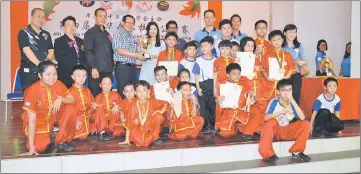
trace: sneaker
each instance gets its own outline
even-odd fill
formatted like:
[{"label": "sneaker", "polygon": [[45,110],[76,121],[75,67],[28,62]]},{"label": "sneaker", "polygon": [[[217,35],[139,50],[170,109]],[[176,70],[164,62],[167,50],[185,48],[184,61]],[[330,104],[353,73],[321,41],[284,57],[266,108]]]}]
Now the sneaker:
[{"label": "sneaker", "polygon": [[99,133],[97,131],[93,131],[88,134],[91,136],[95,136]]},{"label": "sneaker", "polygon": [[155,141],[154,140],[153,144],[158,145],[162,144],[163,142],[164,141],[159,139]]},{"label": "sneaker", "polygon": [[58,132],[59,130],[59,128],[54,126],[53,128],[53,132]]},{"label": "sneaker", "polygon": [[218,130],[212,129],[210,131],[211,134],[217,134],[218,132]]},{"label": "sneaker", "polygon": [[310,157],[301,152],[297,153],[292,153],[292,158],[295,158],[300,160],[304,162],[308,162],[312,159]]},{"label": "sneaker", "polygon": [[244,134],[242,135],[243,137],[246,141],[253,140],[253,136]]},{"label": "sneaker", "polygon": [[58,144],[58,148],[63,150],[67,152],[70,152],[74,150],[73,146],[70,144],[66,142],[60,142],[62,143]]},{"label": "sneaker", "polygon": [[322,132],[314,132],[312,133],[313,137],[322,138],[326,137],[325,136],[324,132],[320,131]]},{"label": "sneaker", "polygon": [[264,160],[271,163],[274,164],[279,160],[279,157],[276,155],[274,155]]},{"label": "sneaker", "polygon": [[211,132],[211,130],[209,129],[204,129],[200,132],[203,134],[210,134]]},{"label": "sneaker", "polygon": [[102,132],[100,138],[105,141],[109,141],[111,139],[108,133],[107,132],[103,132],[103,134]]}]

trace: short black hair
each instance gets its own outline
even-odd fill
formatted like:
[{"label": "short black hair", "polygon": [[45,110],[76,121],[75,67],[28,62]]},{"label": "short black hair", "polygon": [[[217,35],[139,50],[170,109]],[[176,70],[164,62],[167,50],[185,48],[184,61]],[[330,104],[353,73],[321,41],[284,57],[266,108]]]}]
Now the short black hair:
[{"label": "short black hair", "polygon": [[232,26],[232,24],[231,20],[227,19],[222,19],[219,23],[219,29],[221,29],[223,25],[230,24],[228,25]]},{"label": "short black hair", "polygon": [[211,9],[207,9],[209,10],[204,11],[204,17],[205,15],[205,14],[209,12],[213,13],[214,17],[215,16],[215,12]]},{"label": "short black hair", "polygon": [[219,49],[223,47],[227,47],[232,48],[232,42],[229,40],[222,40],[218,45],[218,47]]},{"label": "short black hair", "polygon": [[256,47],[256,46],[255,42],[253,38],[247,36],[247,37],[242,38],[240,42],[240,51],[243,52],[244,52],[244,48],[247,44],[248,41],[250,41],[254,43],[254,47],[253,51],[255,51]]},{"label": "short black hair", "polygon": [[154,69],[154,73],[155,75],[158,71],[165,70],[167,73],[167,68],[166,67],[162,65],[163,66],[156,66]]},{"label": "short black hair", "polygon": [[135,88],[135,89],[140,86],[144,86],[148,88],[146,89],[150,89],[150,85],[147,81],[143,80],[140,80],[136,83]]},{"label": "short black hair", "polygon": [[133,83],[129,82],[125,84],[123,90],[124,92],[124,88],[127,86],[132,86],[135,90],[135,85]]},{"label": "short black hair", "polygon": [[168,31],[169,25],[173,24],[177,26],[175,27],[178,28],[177,22],[173,20],[171,20],[166,23],[166,28]]},{"label": "short black hair", "polygon": [[329,77],[325,79],[324,84],[325,88],[327,86],[329,82],[335,82],[337,85],[338,87],[338,82],[336,78],[330,77]]},{"label": "short black hair", "polygon": [[179,79],[180,77],[180,75],[184,72],[186,72],[189,76],[190,78],[190,71],[187,69],[182,69],[180,70],[179,70],[177,75]]},{"label": "short black hair", "polygon": [[82,65],[78,64],[80,65],[75,65],[72,69],[72,74],[77,70],[83,70],[87,72],[87,70],[86,66]]},{"label": "short black hair", "polygon": [[42,74],[45,72],[46,68],[50,67],[48,66],[52,66],[56,67],[56,64],[54,63],[50,60],[44,60],[40,62],[37,67],[39,73]]},{"label": "short black hair", "polygon": [[134,23],[135,21],[135,19],[132,15],[128,14],[126,15],[124,15],[122,19],[123,22],[126,22],[126,18],[128,18],[128,17],[133,19]]},{"label": "short black hair", "polygon": [[104,76],[100,79],[99,84],[101,84],[102,80],[106,78],[109,78],[112,84],[113,84],[113,78],[109,76]]},{"label": "short black hair", "polygon": [[207,36],[203,38],[200,42],[200,44],[205,43],[203,42],[207,42],[213,45],[214,44],[214,40],[213,37],[209,36]]},{"label": "short black hair", "polygon": [[39,11],[43,11],[43,12],[45,11],[41,8],[35,8],[31,10],[31,16],[34,16],[35,12],[39,10]]},{"label": "short black hair", "polygon": [[65,27],[65,22],[69,20],[73,21],[75,25],[76,23],[76,19],[72,16],[68,16],[64,18],[61,23],[63,27],[64,25]]},{"label": "short black hair", "polygon": [[280,80],[277,84],[276,89],[279,90],[284,87],[287,86],[292,86],[292,81],[288,79],[284,79]]},{"label": "short black hair", "polygon": [[198,49],[199,45],[197,41],[193,40],[188,42],[187,42],[185,46],[185,50],[186,49],[189,47],[196,47],[194,48]]},{"label": "short black hair", "polygon": [[167,38],[172,36],[176,38],[177,41],[178,37],[177,33],[173,32],[168,32],[167,34],[166,32],[165,39],[167,39]]},{"label": "short black hair", "polygon": [[186,81],[181,81],[183,82],[179,82],[179,84],[177,86],[177,90],[180,91],[183,86],[186,85],[192,86],[191,83],[190,83]]},{"label": "short black hair", "polygon": [[230,42],[232,43],[232,47],[235,46],[240,47],[240,44],[238,42],[234,41]]},{"label": "short black hair", "polygon": [[99,11],[103,11],[108,12],[103,8],[97,8],[94,13],[95,17]]},{"label": "short black hair", "polygon": [[229,74],[230,74],[231,71],[235,70],[239,70],[241,73],[241,66],[237,63],[232,63],[228,65],[227,65],[226,69],[226,73]]},{"label": "short black hair", "polygon": [[328,46],[327,42],[323,39],[322,39],[318,41],[316,49],[318,50],[316,51],[320,51],[320,47],[321,43],[325,43],[326,45],[326,50],[328,50]]},{"label": "short black hair", "polygon": [[241,23],[242,19],[240,16],[241,15],[235,14],[233,14],[230,18],[231,22],[233,18],[238,17],[240,20]]},{"label": "short black hair", "polygon": [[257,29],[257,25],[261,23],[264,23],[267,27],[268,25],[267,21],[266,21],[262,19],[263,20],[258,20],[255,24],[255,31]]},{"label": "short black hair", "polygon": [[270,32],[268,36],[268,39],[271,41],[273,37],[277,36],[281,36],[283,40],[284,38],[284,37],[283,33],[279,30],[274,30]]}]

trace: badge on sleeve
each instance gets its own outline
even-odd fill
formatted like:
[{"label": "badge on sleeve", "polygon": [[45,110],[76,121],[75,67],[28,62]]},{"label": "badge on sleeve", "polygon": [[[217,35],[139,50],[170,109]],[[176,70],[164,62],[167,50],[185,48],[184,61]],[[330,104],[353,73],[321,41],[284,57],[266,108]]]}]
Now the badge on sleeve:
[{"label": "badge on sleeve", "polygon": [[27,101],[26,101],[24,105],[30,107],[31,105],[31,103]]},{"label": "badge on sleeve", "polygon": [[323,58],[319,57],[317,59],[318,61],[322,61],[320,60]]}]

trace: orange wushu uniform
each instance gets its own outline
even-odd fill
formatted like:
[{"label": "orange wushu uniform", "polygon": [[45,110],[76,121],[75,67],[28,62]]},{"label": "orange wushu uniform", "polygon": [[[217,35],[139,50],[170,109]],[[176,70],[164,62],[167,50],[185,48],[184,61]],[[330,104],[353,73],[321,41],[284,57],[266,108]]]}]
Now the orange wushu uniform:
[{"label": "orange wushu uniform", "polygon": [[160,52],[158,56],[157,64],[155,65],[159,66],[159,62],[162,61],[177,61],[179,66],[180,61],[183,59],[183,55],[181,51],[177,49],[173,48],[175,49],[167,49],[165,50]]},{"label": "orange wushu uniform", "polygon": [[107,93],[103,92],[97,95],[95,99],[95,102],[99,105],[103,105],[97,107],[95,113],[94,117],[95,119],[95,123],[97,126],[97,130],[100,134],[103,131],[109,132],[113,132],[114,130],[115,125],[120,119],[120,114],[114,115],[112,112],[112,108],[116,105],[120,106],[120,104],[122,100],[120,96],[117,92],[113,91],[111,91]]},{"label": "orange wushu uniform", "polygon": [[[164,120],[162,126],[163,127],[169,127],[170,123],[170,115],[171,109],[170,107],[166,107],[166,109],[164,113],[162,114],[164,118]],[[150,89],[149,98],[152,99],[156,99],[155,97],[154,86],[152,85],[151,84]],[[172,88],[174,90],[173,88],[174,84],[170,83],[170,88]],[[178,78],[179,77],[175,77],[174,79]],[[161,101],[164,102],[166,101]],[[172,81],[173,83],[173,80]]]},{"label": "orange wushu uniform", "polygon": [[[251,106],[250,112],[248,114],[246,111],[247,93],[251,90],[246,82],[240,80],[237,84],[243,88],[239,97],[239,104],[237,109],[229,108],[222,108],[220,117],[215,125],[216,129],[220,129],[220,136],[227,138],[235,136],[237,133],[237,129],[244,134],[254,136],[252,135],[260,129],[260,122],[263,118],[261,113],[256,105]],[[220,85],[218,85],[217,89],[220,94]],[[228,81],[223,81],[219,84],[224,84]]]},{"label": "orange wushu uniform", "polygon": [[162,124],[164,120],[162,114],[165,110],[167,106],[167,103],[151,98],[152,99],[147,99],[146,103],[143,106],[139,101],[139,99],[135,99],[130,106],[127,118],[130,118],[129,127],[128,127],[130,131],[129,142],[134,142],[136,146],[141,147],[148,147],[152,143],[158,139],[159,139],[159,135]]},{"label": "orange wushu uniform", "polygon": [[75,101],[75,105],[76,109],[75,114],[76,112],[76,120],[78,120],[82,122],[82,127],[81,129],[76,131],[74,138],[74,139],[78,139],[83,140],[87,138],[89,133],[96,130],[96,126],[92,123],[92,125],[89,121],[92,114],[92,102],[94,102],[94,98],[89,88],[84,87],[80,88],[74,85],[69,89],[69,93],[74,97]]},{"label": "orange wushu uniform", "polygon": [[114,128],[113,136],[117,137],[125,134],[130,124],[130,118],[128,118],[129,114],[128,116],[129,108],[130,108],[132,104],[135,99],[128,99],[126,98],[120,102],[120,106],[121,110],[122,111],[124,115],[125,120],[124,124],[120,119],[115,123]]},{"label": "orange wushu uniform", "polygon": [[56,121],[57,114],[59,115],[61,124],[59,124],[60,130],[56,138],[56,143],[58,144],[62,142],[71,141],[68,135],[74,135],[74,130],[66,130],[73,125],[75,129],[75,115],[71,110],[71,105],[66,109],[63,104],[58,113],[54,114],[51,109],[53,103],[57,98],[58,96],[67,97],[68,95],[67,88],[61,81],[56,81],[54,85],[50,86],[44,84],[40,81],[37,81],[29,87],[26,90],[24,94],[24,103],[22,107],[24,111],[21,117],[23,121],[23,131],[27,138],[26,148],[29,149],[28,131],[28,117],[27,113],[28,111],[36,114],[35,133],[34,138],[34,142],[35,150],[40,153],[44,152],[50,143],[50,136],[52,132],[53,126]]},{"label": "orange wushu uniform", "polygon": [[170,132],[169,138],[176,140],[182,141],[186,139],[187,137],[196,138],[203,127],[204,121],[203,117],[199,116],[192,116],[193,104],[192,99],[184,100],[183,98],[182,103],[182,113],[179,118],[177,118],[174,112],[174,110],[172,110],[172,115],[175,115],[174,116],[171,121],[170,126]]},{"label": "orange wushu uniform", "polygon": [[[280,71],[283,71],[285,76],[290,72],[293,74],[297,72],[297,69],[295,63],[291,54],[281,49],[279,51],[271,50],[265,55],[265,59],[261,59],[261,63],[263,70],[269,74],[269,60],[273,58],[277,58],[278,62],[282,62],[280,67]],[[265,80],[261,90],[263,95],[262,96],[265,100],[269,100],[276,97],[275,89],[278,82],[277,80],[271,82],[266,79]]]},{"label": "orange wushu uniform", "polygon": [[273,50],[273,46],[271,45],[270,41],[264,40],[266,39],[256,38],[255,41],[256,47],[260,45],[263,45],[262,53],[261,56],[261,60],[268,52]]}]

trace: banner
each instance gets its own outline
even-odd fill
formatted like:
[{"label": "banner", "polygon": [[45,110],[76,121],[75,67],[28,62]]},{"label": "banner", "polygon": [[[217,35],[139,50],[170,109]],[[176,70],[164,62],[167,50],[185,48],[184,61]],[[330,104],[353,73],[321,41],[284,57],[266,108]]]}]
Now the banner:
[{"label": "banner", "polygon": [[164,38],[166,31],[166,23],[170,20],[175,20],[178,24],[178,33],[179,37],[183,38],[187,41],[193,39],[195,32],[201,29],[200,10],[200,1],[96,1],[85,0],[81,1],[29,1],[29,12],[34,8],[39,7],[45,10],[46,22],[43,28],[51,33],[53,40],[63,35],[63,28],[61,24],[62,19],[70,15],[76,18],[77,36],[83,38],[85,32],[93,26],[94,26],[94,11],[100,7],[106,9],[108,13],[108,18],[106,28],[111,34],[114,34],[120,26],[123,16],[130,13],[135,19],[135,24],[133,34],[138,37],[142,36],[142,31],[146,29],[148,22],[154,21],[158,24],[161,36],[161,38]]}]

